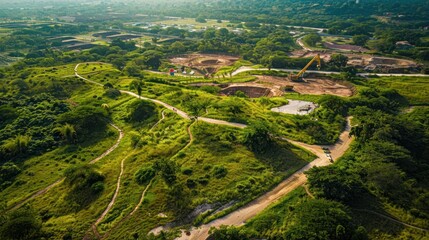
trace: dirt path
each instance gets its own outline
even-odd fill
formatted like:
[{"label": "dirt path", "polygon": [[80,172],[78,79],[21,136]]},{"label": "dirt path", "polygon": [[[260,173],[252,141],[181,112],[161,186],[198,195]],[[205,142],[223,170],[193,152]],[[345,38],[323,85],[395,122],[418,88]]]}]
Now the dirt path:
[{"label": "dirt path", "polygon": [[[255,200],[235,211],[223,217],[201,226],[197,228],[192,228],[189,235],[182,231],[182,236],[176,239],[183,240],[200,240],[208,238],[208,232],[211,227],[219,227],[222,225],[230,225],[241,226],[248,220],[255,216],[269,206],[298,187],[303,185],[307,180],[304,172],[315,166],[325,166],[331,164],[321,148],[323,146],[310,145],[294,141],[291,141],[292,143],[310,151],[317,155],[319,157],[308,164],[280,183],[277,187],[261,196]],[[346,128],[335,145],[328,146],[334,159],[338,159],[348,148],[352,140],[349,136],[350,130],[350,117],[348,119]]]},{"label": "dirt path", "polygon": [[40,190],[27,198],[23,200],[7,210],[8,211],[15,210],[19,208],[28,202],[41,195],[45,193],[54,187],[60,184],[65,178],[62,178],[45,188],[41,190]]},{"label": "dirt path", "polygon": [[[128,91],[124,90],[120,90],[121,93],[124,93],[134,97],[153,102],[173,111],[179,115],[181,117],[185,119],[190,119],[190,118],[187,113],[170,105],[159,100],[149,98],[137,95],[138,94]],[[202,117],[199,117],[198,119],[205,122],[210,123],[240,128],[244,128],[247,126],[246,125],[238,123],[229,122],[221,120]],[[75,76],[88,82],[99,86],[103,86],[103,84],[93,81],[79,75],[77,71],[78,68],[80,64],[77,64],[74,70],[75,70]]]},{"label": "dirt path", "polygon": [[[65,178],[62,178],[43,189],[35,193],[16,204],[8,209],[7,211],[14,210],[19,208],[28,202],[34,199],[39,196],[44,194],[48,191],[61,183]],[[117,126],[112,123],[108,123],[119,132],[119,135],[117,140],[115,144],[96,158],[90,161],[89,164],[93,164],[100,160],[109,154],[117,148],[122,139],[124,135],[123,131]]]},{"label": "dirt path", "polygon": [[159,123],[165,119],[165,110],[164,110],[161,112],[162,118],[158,121],[151,127],[149,131],[153,130]]},{"label": "dirt path", "polygon": [[115,230],[118,227],[124,222],[130,218],[139,208],[143,202],[144,198],[146,193],[150,187],[154,179],[155,178],[152,178],[142,193],[141,197],[138,204],[135,207],[132,212],[131,212],[126,216],[123,218],[108,231],[101,237],[98,238],[101,239],[105,239],[109,237],[111,232]]},{"label": "dirt path", "polygon": [[98,157],[94,159],[89,163],[92,164],[93,164],[97,162],[109,154],[116,149],[119,145],[121,141],[124,136],[124,132],[117,126],[112,123],[109,124],[119,132],[119,136],[115,144],[103,153]]},{"label": "dirt path", "polygon": [[119,175],[118,175],[116,187],[114,194],[111,200],[106,208],[103,212],[97,219],[94,224],[92,224],[89,230],[88,230],[83,238],[84,240],[89,239],[89,234],[91,230],[98,239],[102,239],[102,235],[98,232],[97,227],[97,226],[104,218],[111,209],[113,206],[116,200],[119,193],[120,188],[121,180],[124,170],[124,163],[127,158],[133,154],[132,152],[125,157],[121,160],[121,166]]},{"label": "dirt path", "polygon": [[[154,179],[153,177],[147,186],[142,193],[141,197],[139,202],[133,210],[133,211],[123,218],[107,232],[104,235],[104,236],[100,238],[103,239],[107,238],[114,229],[120,226],[123,222],[127,220],[138,210],[142,203],[144,198],[147,191],[151,185]],[[181,151],[187,148],[192,144],[193,140],[193,135],[191,129],[192,125],[197,122],[196,121],[192,123],[187,127],[187,131],[189,135],[189,142],[175,154],[172,158],[175,156]],[[96,236],[98,232],[95,226],[99,223],[96,222],[93,226],[94,233]],[[152,127],[154,127],[163,119],[164,119],[164,114],[162,114],[163,118],[159,121]],[[114,199],[112,199],[111,205],[115,204],[114,203]],[[101,216],[100,217],[100,218],[104,218],[105,214]],[[104,210],[107,214],[108,209]],[[118,177],[118,185],[120,180]],[[117,186],[117,191],[119,191],[119,189]],[[121,162],[121,166],[122,168],[122,163]],[[122,173],[122,169],[121,170],[121,175]],[[116,198],[115,195],[114,198]]]},{"label": "dirt path", "polygon": [[302,40],[305,35],[301,37],[300,37],[296,40],[297,44],[303,48],[304,50],[308,51],[312,52],[310,51],[314,51],[310,48],[306,47]]},{"label": "dirt path", "polygon": [[122,175],[124,170],[124,164],[125,160],[133,153],[131,153],[121,160],[121,164],[120,173],[119,172],[117,183],[115,192],[110,202],[107,207],[104,211],[96,221],[94,225],[98,225],[103,219],[107,214],[113,206],[119,193],[120,186],[121,180]]},{"label": "dirt path", "polygon": [[181,149],[177,152],[179,152],[189,147],[192,143],[194,138],[193,139],[193,135],[191,129],[191,128],[194,123],[196,123],[196,121],[194,122],[188,126],[187,130],[189,137],[190,138],[188,143]]}]

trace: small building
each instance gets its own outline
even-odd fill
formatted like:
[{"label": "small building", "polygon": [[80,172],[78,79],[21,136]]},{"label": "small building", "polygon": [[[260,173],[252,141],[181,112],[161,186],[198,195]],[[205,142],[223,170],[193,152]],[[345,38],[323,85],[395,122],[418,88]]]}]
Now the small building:
[{"label": "small building", "polygon": [[120,34],[120,32],[116,31],[103,31],[101,32],[95,33],[91,36],[105,38],[108,36]]},{"label": "small building", "polygon": [[116,39],[125,40],[125,41],[127,40],[136,39],[134,38],[138,38],[142,37],[140,35],[132,34],[118,34],[114,35],[110,35],[105,38],[112,40]]}]

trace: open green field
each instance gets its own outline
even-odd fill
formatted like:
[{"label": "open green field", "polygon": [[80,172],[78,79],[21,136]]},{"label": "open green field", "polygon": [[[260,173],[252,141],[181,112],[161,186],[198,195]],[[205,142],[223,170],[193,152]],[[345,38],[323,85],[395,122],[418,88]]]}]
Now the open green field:
[{"label": "open green field", "polygon": [[369,78],[367,82],[369,86],[387,88],[396,89],[402,96],[406,97],[411,105],[425,105],[429,104],[429,77],[424,78],[422,77],[382,77],[378,78]]},{"label": "open green field", "polygon": [[352,40],[351,38],[347,38],[334,36],[322,36],[322,42],[331,42],[337,44],[353,44]]}]

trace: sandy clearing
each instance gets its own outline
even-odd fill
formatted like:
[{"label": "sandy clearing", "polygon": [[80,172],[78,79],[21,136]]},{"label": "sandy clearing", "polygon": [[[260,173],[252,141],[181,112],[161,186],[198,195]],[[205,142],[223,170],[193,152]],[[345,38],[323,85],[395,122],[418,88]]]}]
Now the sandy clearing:
[{"label": "sandy clearing", "polygon": [[296,100],[286,99],[288,100],[288,104],[278,107],[272,108],[271,111],[283,113],[298,115],[305,115],[310,113],[316,109],[317,105],[312,102]]}]

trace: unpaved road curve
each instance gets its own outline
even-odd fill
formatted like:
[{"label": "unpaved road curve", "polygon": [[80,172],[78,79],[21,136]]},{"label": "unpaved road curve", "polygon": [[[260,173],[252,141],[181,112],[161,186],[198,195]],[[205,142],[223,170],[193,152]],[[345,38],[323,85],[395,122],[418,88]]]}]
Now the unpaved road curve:
[{"label": "unpaved road curve", "polygon": [[23,200],[17,204],[10,208],[9,209],[8,211],[17,209],[19,208],[28,202],[41,195],[42,195],[54,187],[60,184],[65,178],[61,178],[52,184],[41,190],[33,194],[27,198]]},{"label": "unpaved road curve", "polygon": [[313,50],[305,46],[305,45],[302,40],[302,39],[304,36],[300,37],[296,40],[296,41],[298,45],[299,45],[305,50],[310,52],[313,51]]},{"label": "unpaved road curve", "polygon": [[117,184],[115,192],[110,202],[107,207],[101,215],[96,221],[94,225],[96,225],[95,226],[99,224],[107,214],[113,206],[119,193],[120,186],[121,180],[122,175],[124,170],[124,164],[125,160],[131,155],[128,155],[122,159],[121,162],[120,174],[118,176]]},{"label": "unpaved road curve", "polygon": [[146,193],[150,187],[154,179],[155,178],[152,178],[142,193],[139,203],[136,205],[132,212],[131,212],[126,216],[123,218],[108,231],[101,237],[97,237],[100,239],[105,239],[109,237],[111,232],[115,230],[118,227],[124,222],[130,218],[139,208],[142,204]]},{"label": "unpaved road curve", "polygon": [[[141,96],[138,95],[132,92],[124,90],[120,90],[121,93],[124,93],[137,98],[142,99],[149,101],[151,101],[173,111],[179,115],[181,117],[185,119],[190,119],[190,118],[187,113],[170,105],[159,100],[149,98]],[[244,128],[247,126],[244,124],[229,122],[221,120],[202,117],[200,117],[197,119],[208,123],[210,123],[240,128]],[[99,86],[103,86],[103,84],[93,81],[79,75],[77,71],[80,64],[75,65],[75,76],[83,80]]]},{"label": "unpaved road curve", "polygon": [[151,127],[149,131],[153,130],[158,124],[159,126],[159,122],[160,124],[165,118],[165,110],[164,110],[161,112],[162,118],[158,121]]},{"label": "unpaved road curve", "polygon": [[[241,208],[223,217],[201,226],[197,228],[192,228],[189,235],[187,235],[183,232],[181,237],[176,238],[180,240],[202,240],[208,238],[208,232],[211,227],[219,227],[222,225],[233,225],[238,226],[243,225],[246,221],[250,219],[278,200],[298,187],[303,185],[307,180],[304,172],[315,166],[325,166],[331,164],[321,148],[321,146],[304,144],[299,142],[291,141],[292,143],[304,148],[316,154],[319,157],[302,168],[289,177],[272,190],[268,192]],[[334,159],[338,159],[348,148],[353,139],[349,137],[350,129],[350,118],[348,118],[346,130],[341,134],[339,139],[335,145],[328,146]]]},{"label": "unpaved road curve", "polygon": [[103,153],[98,157],[94,159],[89,163],[92,164],[93,164],[97,162],[109,154],[116,149],[119,145],[121,141],[124,136],[124,132],[117,126],[112,123],[109,124],[119,132],[119,136],[115,144],[106,151]]}]

